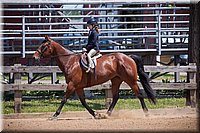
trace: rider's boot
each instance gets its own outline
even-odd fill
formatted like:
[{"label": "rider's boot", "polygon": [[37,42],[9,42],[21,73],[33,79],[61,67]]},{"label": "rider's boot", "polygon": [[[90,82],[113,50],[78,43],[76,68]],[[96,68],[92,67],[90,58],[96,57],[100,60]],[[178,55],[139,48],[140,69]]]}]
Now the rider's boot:
[{"label": "rider's boot", "polygon": [[90,67],[88,67],[88,70],[87,68],[86,73],[90,72]]}]

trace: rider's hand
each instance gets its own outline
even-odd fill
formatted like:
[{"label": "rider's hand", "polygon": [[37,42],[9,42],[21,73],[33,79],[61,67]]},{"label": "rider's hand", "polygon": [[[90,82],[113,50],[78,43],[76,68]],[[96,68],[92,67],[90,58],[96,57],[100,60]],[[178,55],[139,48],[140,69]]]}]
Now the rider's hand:
[{"label": "rider's hand", "polygon": [[87,49],[85,48],[82,49],[83,52],[87,52]]}]

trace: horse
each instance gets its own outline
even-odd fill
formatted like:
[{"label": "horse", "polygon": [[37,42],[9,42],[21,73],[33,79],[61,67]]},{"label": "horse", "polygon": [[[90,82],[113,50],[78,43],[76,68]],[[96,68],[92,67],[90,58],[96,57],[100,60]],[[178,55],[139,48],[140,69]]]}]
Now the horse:
[{"label": "horse", "polygon": [[145,92],[149,100],[155,104],[156,104],[156,99],[153,90],[149,84],[149,80],[148,75],[144,72],[144,68],[141,59],[133,55],[129,56],[122,53],[112,53],[103,55],[101,58],[97,59],[96,72],[92,71],[87,74],[81,66],[80,61],[82,53],[75,53],[67,49],[47,36],[45,36],[45,40],[41,43],[39,47],[35,52],[33,56],[34,60],[39,60],[42,58],[55,58],[56,62],[60,69],[63,73],[65,77],[67,88],[60,105],[57,110],[53,115],[52,118],[57,118],[61,111],[68,98],[69,98],[75,91],[79,98],[81,103],[95,119],[99,114],[97,113],[89,107],[85,100],[84,92],[84,88],[93,86],[98,85],[111,80],[112,88],[111,86],[112,92],[112,97],[113,95],[112,101],[106,113],[107,116],[110,116],[119,98],[119,87],[123,81],[128,84],[137,97],[140,101],[143,110],[146,114],[149,111],[144,101],[144,97],[137,83],[137,77],[138,75]]}]

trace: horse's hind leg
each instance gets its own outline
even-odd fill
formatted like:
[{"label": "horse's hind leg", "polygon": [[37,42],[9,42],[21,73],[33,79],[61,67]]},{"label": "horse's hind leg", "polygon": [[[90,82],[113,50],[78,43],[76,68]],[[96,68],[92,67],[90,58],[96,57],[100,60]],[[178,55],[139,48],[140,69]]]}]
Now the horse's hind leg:
[{"label": "horse's hind leg", "polygon": [[112,86],[112,90],[113,98],[112,102],[107,112],[108,115],[110,116],[112,112],[112,111],[114,108],[119,98],[119,89],[120,85],[122,82],[122,80],[118,77],[114,77],[116,78],[111,79]]},{"label": "horse's hind leg", "polygon": [[132,90],[140,101],[142,108],[144,112],[148,112],[148,110],[144,101],[144,98],[140,89],[137,83],[137,77],[128,76],[131,77],[127,79],[135,79],[133,80],[126,80],[125,82],[130,86]]},{"label": "horse's hind leg", "polygon": [[135,84],[134,82],[132,86],[131,84],[131,87],[133,91],[136,95],[140,101],[142,107],[144,112],[146,112],[144,113],[148,112],[148,110],[144,101],[144,98],[139,87],[138,86],[137,82],[135,82]]}]

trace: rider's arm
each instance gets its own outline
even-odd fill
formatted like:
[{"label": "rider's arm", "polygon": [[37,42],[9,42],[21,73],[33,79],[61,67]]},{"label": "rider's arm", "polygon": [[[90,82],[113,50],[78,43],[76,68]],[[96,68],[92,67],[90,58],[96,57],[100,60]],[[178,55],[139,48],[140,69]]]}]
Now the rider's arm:
[{"label": "rider's arm", "polygon": [[94,29],[89,36],[88,39],[88,43],[86,47],[88,51],[92,49],[100,50],[99,49],[98,42],[98,37],[99,35],[98,34]]}]

